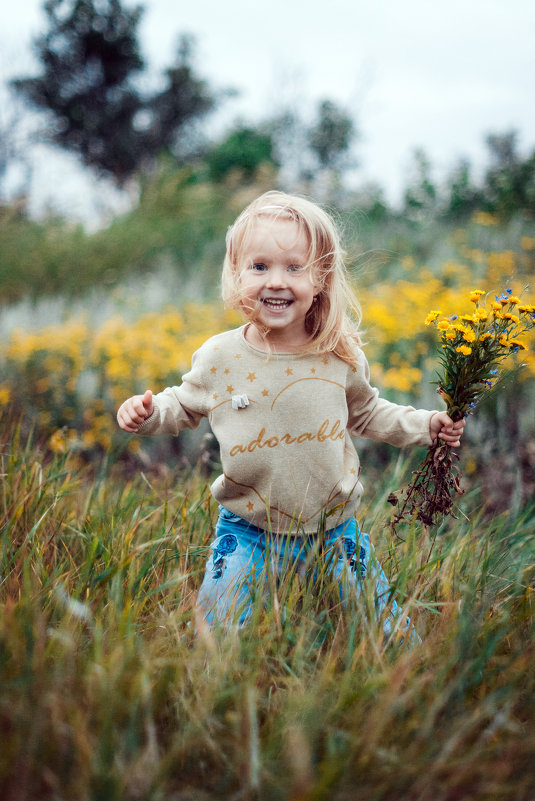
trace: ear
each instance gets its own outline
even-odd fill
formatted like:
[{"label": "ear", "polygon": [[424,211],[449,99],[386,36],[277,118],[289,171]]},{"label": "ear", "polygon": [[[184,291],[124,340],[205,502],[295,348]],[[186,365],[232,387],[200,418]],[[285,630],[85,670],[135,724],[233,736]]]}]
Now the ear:
[{"label": "ear", "polygon": [[312,286],[313,286],[314,300],[317,300],[323,289],[323,287],[319,281],[315,280],[314,279]]}]

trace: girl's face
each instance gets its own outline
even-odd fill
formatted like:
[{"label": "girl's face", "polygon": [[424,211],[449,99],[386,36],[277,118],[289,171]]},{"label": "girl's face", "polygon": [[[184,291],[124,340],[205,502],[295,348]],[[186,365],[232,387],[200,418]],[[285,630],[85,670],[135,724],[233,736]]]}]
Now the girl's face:
[{"label": "girl's face", "polygon": [[[240,286],[244,295],[244,307],[255,312],[255,319],[263,328],[268,329],[267,339],[274,346],[290,350],[294,350],[305,344],[309,338],[305,328],[305,318],[319,290],[313,282],[313,275],[308,265],[309,243],[305,233],[294,220],[260,217],[255,224],[241,259],[242,271],[240,277]],[[247,330],[246,337],[256,344],[261,344],[253,324]]]}]

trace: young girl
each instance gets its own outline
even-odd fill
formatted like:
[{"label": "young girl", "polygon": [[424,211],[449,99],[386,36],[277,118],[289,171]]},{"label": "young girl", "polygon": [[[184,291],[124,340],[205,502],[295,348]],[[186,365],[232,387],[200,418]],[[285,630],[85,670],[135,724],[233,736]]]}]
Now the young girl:
[{"label": "young girl", "polygon": [[[223,471],[210,488],[221,509],[197,606],[208,623],[247,620],[252,607],[250,579],[262,576],[267,551],[277,570],[305,560],[311,549],[331,565],[343,599],[351,590],[358,594],[365,572],[373,573],[379,613],[387,602],[388,582],[375,562],[368,536],[360,532],[354,518],[362,492],[359,459],[351,437],[365,437],[399,446],[428,446],[438,437],[451,446],[459,446],[464,422],[453,423],[446,413],[421,410],[388,402],[370,385],[368,364],[359,344],[360,309],[347,280],[339,238],[333,220],[312,201],[278,192],[267,192],[249,205],[228,231],[222,281],[224,302],[244,315],[244,326],[212,337],[193,356],[191,369],[178,385],[153,396],[150,390],[125,400],[117,414],[119,424],[126,432],[178,434],[181,429],[196,426],[206,416],[219,443]],[[400,619],[395,602],[388,611],[392,620]]]}]

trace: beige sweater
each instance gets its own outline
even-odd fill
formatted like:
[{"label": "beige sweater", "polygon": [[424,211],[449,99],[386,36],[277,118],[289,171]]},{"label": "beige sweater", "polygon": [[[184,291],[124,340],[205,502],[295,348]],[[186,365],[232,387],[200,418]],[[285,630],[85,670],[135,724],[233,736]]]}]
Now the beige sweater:
[{"label": "beige sweater", "polygon": [[[244,326],[212,337],[193,355],[191,371],[184,375],[180,386],[168,388],[154,396],[154,412],[140,427],[139,434],[178,434],[181,429],[197,427],[202,417],[207,417],[220,446],[223,473],[212,485],[212,494],[220,504],[256,526],[279,533],[316,532],[323,509],[327,514],[327,528],[332,528],[352,516],[359,503],[362,492],[359,459],[351,437],[365,437],[399,446],[431,445],[429,425],[432,412],[394,404],[381,398],[369,382],[369,367],[362,351],[358,350],[355,368],[333,355],[268,354],[250,345],[244,338]],[[232,399],[244,395],[242,408],[233,408]]]}]

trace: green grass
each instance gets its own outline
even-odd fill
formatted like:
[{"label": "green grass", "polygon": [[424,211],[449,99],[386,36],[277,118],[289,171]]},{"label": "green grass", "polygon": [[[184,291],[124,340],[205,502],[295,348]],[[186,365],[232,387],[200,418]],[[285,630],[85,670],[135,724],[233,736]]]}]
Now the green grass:
[{"label": "green grass", "polygon": [[278,584],[270,579],[267,597],[256,604],[252,622],[241,631],[192,634],[191,619],[217,511],[204,482],[195,473],[168,481],[141,475],[129,481],[107,465],[96,475],[69,456],[47,462],[38,444],[7,432],[2,435],[0,507],[2,514],[0,616],[0,797],[5,801],[138,801],[202,801],[206,799],[305,799],[309,801],[402,801],[523,800],[535,798],[535,693],[534,652],[535,508],[486,520],[471,497],[464,500],[463,514],[443,525],[436,536],[415,527],[400,530],[402,540],[389,537],[386,497],[401,473],[391,465],[379,486],[370,488],[360,522],[371,533],[398,600],[404,602],[423,643],[384,639],[381,623],[369,615],[372,587],[345,611],[325,578],[316,585],[288,576]]}]

